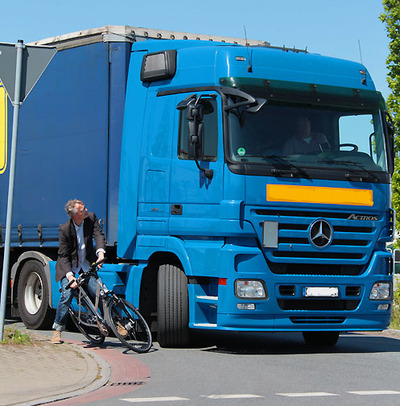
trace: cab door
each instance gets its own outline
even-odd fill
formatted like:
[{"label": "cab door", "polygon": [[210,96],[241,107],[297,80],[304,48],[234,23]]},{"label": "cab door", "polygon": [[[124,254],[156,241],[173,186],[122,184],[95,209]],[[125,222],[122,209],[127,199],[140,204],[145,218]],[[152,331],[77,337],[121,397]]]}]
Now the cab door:
[{"label": "cab door", "polygon": [[221,97],[215,92],[199,92],[175,95],[177,108],[176,113],[175,132],[172,150],[170,180],[170,199],[171,209],[169,225],[169,235],[188,236],[205,236],[210,237],[218,235],[219,206],[223,196],[223,167],[224,163],[223,148],[222,105]]}]

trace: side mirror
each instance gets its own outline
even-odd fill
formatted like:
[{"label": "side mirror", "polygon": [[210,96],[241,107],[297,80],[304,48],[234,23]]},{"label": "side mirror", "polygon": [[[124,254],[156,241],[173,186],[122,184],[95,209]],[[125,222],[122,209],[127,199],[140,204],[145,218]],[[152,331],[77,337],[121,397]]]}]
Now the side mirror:
[{"label": "side mirror", "polygon": [[202,160],[203,155],[203,136],[204,132],[203,113],[203,107],[200,103],[197,107],[196,105],[193,104],[189,105],[187,110],[188,130],[188,151],[189,159],[197,159]]},{"label": "side mirror", "polygon": [[399,249],[395,249],[393,253],[394,261],[394,273],[399,274],[400,274],[400,251]]},{"label": "side mirror", "polygon": [[214,110],[213,106],[208,99],[215,99],[217,95],[209,94],[201,95],[198,97],[194,94],[182,101],[177,106],[177,110],[187,110],[186,118],[188,122],[188,158],[195,160],[196,164],[200,171],[204,172],[205,176],[210,180],[213,176],[213,170],[201,168],[198,161],[204,159],[204,125],[203,120],[204,114],[211,114]]},{"label": "side mirror", "polygon": [[205,99],[201,99],[197,104],[197,101],[189,104],[187,108],[188,132],[189,139],[188,141],[189,149],[188,153],[190,159],[197,159],[202,160],[204,156],[204,127],[203,118],[205,114],[209,114],[215,111],[212,103]]},{"label": "side mirror", "polygon": [[388,158],[389,170],[391,174],[392,175],[394,171],[394,167],[395,147],[394,142],[395,132],[395,128],[393,120],[389,113],[386,113],[385,117],[388,139]]},{"label": "side mirror", "polygon": [[178,104],[176,108],[181,111],[187,110],[186,118],[188,123],[188,159],[198,159],[202,155],[203,147],[202,145],[203,141],[203,110],[201,105],[202,104],[198,105],[201,95],[198,99],[197,94],[193,94],[183,100]]}]

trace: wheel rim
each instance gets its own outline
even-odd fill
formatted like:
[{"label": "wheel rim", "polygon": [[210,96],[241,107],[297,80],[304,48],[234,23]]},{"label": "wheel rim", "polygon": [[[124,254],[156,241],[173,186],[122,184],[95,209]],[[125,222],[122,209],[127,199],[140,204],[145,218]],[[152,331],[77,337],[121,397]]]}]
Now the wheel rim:
[{"label": "wheel rim", "polygon": [[43,282],[39,274],[33,271],[29,276],[26,283],[24,296],[25,306],[26,310],[31,314],[36,314],[39,310],[42,305],[43,299]]},{"label": "wheel rim", "polygon": [[[110,326],[117,338],[125,345],[129,348],[139,353],[146,352],[150,349],[152,344],[151,333],[144,319],[138,314],[137,314],[132,305],[128,302],[122,300],[119,302],[115,302],[108,307],[106,312]],[[126,330],[126,335],[122,335],[118,330],[118,324]]]}]

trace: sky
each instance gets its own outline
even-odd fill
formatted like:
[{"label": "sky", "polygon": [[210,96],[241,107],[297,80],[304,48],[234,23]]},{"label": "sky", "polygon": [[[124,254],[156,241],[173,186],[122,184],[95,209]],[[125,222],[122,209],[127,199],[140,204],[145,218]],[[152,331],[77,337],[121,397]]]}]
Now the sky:
[{"label": "sky", "polygon": [[386,99],[390,92],[386,79],[387,74],[386,61],[389,41],[386,34],[385,25],[378,19],[383,10],[382,0],[229,0],[141,0],[39,0],[0,0],[2,19],[0,26],[0,43],[14,43],[21,39],[26,43],[72,32],[109,25],[123,25],[223,36],[245,38],[245,30],[249,39],[264,40],[275,46],[295,47],[301,49],[306,49],[310,52],[364,63],[372,76],[376,87]]}]

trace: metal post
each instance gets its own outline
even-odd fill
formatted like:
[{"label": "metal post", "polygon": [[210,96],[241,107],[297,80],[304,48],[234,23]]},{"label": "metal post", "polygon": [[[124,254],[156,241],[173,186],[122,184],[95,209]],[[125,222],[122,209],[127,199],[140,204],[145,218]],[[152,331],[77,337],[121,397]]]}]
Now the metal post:
[{"label": "metal post", "polygon": [[11,238],[12,214],[14,191],[15,168],[18,124],[21,92],[23,49],[26,47],[20,39],[16,45],[16,65],[15,88],[13,107],[14,107],[13,114],[12,141],[11,148],[10,165],[9,182],[7,207],[6,230],[6,234],[4,252],[1,293],[0,312],[0,341],[3,340],[4,326],[6,307],[7,290],[9,271],[10,244]]}]

